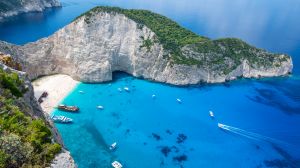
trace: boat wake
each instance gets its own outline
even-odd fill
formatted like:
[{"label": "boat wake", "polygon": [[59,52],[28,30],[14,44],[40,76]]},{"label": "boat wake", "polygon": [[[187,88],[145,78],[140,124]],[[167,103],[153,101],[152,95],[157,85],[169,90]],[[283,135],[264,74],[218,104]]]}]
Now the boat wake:
[{"label": "boat wake", "polygon": [[282,141],[269,137],[259,134],[251,132],[238,128],[230,126],[224,124],[218,123],[218,127],[224,130],[241,136],[258,141],[264,141],[270,143],[272,145],[280,146],[285,148],[288,149],[293,149],[291,150],[297,149],[292,145],[290,144],[283,141]]}]

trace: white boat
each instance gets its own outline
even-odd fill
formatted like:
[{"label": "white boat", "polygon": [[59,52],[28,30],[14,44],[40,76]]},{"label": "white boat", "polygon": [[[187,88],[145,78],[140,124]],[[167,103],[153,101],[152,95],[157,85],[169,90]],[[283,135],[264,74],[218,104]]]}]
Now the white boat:
[{"label": "white boat", "polygon": [[156,96],[154,93],[152,96],[153,99],[157,97]]},{"label": "white boat", "polygon": [[51,118],[54,122],[59,123],[71,123],[73,120],[70,118],[68,118],[64,116],[59,116],[53,115]]},{"label": "white boat", "polygon": [[124,87],[124,89],[125,91],[130,92],[130,89],[128,87]]},{"label": "white boat", "polygon": [[122,92],[122,89],[120,88],[117,89],[119,90],[117,91]]},{"label": "white boat", "polygon": [[211,111],[209,111],[209,113],[210,117],[214,118],[214,113]]},{"label": "white boat", "polygon": [[84,94],[84,91],[81,91],[80,89],[79,93]]},{"label": "white boat", "polygon": [[112,162],[112,166],[115,168],[122,168],[123,167],[122,164],[117,161],[113,161],[115,162]]},{"label": "white boat", "polygon": [[182,100],[178,98],[177,97],[176,101],[181,104],[182,102]]},{"label": "white boat", "polygon": [[228,129],[226,126],[226,125],[219,123],[218,122],[218,127],[225,130],[229,130]]},{"label": "white boat", "polygon": [[117,145],[117,143],[115,141],[114,143],[110,145],[109,149],[112,150],[116,149]]},{"label": "white boat", "polygon": [[103,110],[104,108],[104,107],[100,105],[96,107],[98,108],[96,109],[100,109]]}]

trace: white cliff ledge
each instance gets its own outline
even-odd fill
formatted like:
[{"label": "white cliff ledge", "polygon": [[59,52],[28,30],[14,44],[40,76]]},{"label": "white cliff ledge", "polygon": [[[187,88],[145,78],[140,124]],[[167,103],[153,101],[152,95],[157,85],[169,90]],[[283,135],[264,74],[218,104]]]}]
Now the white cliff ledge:
[{"label": "white cliff ledge", "polygon": [[53,7],[57,7],[61,6],[60,2],[57,0],[24,0],[26,1],[18,0],[0,0],[0,21],[5,18],[8,17],[20,14],[20,13],[35,12],[40,12],[47,8]]},{"label": "white cliff ledge", "polygon": [[45,38],[33,43],[29,43],[23,46],[17,46],[2,42],[0,42],[0,51],[10,54],[22,64],[23,68],[28,74],[30,79],[34,79],[40,76],[54,74],[65,74],[69,75],[74,79],[84,82],[102,82],[112,80],[112,73],[115,71],[122,71],[131,74],[136,77],[177,85],[197,84],[201,82],[214,83],[223,82],[241,77],[251,78],[254,77],[263,77],[282,76],[291,73],[293,66],[291,57],[283,54],[273,54],[261,49],[253,47],[238,39],[227,38],[229,39],[211,40],[205,37],[201,37],[181,27],[176,23],[163,16],[148,11],[138,10],[127,10],[118,8],[106,7],[98,7],[75,19],[76,20],[49,37]]}]

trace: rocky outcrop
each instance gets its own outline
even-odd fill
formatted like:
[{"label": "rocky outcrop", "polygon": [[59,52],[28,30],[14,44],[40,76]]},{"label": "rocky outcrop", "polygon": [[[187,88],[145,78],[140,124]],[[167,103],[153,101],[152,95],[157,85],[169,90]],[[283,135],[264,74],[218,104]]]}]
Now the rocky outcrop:
[{"label": "rocky outcrop", "polygon": [[[14,102],[22,111],[26,116],[29,116],[34,119],[41,119],[45,121],[46,121],[47,125],[50,129],[52,133],[53,137],[53,141],[59,143],[63,147],[65,146],[64,145],[60,135],[54,124],[50,118],[47,114],[43,112],[40,105],[37,101],[34,95],[34,92],[33,87],[26,73],[21,71],[16,70],[4,64],[3,63],[1,59],[0,60],[0,69],[7,73],[16,73],[23,82],[21,86],[20,86],[23,90],[27,90],[23,94],[23,96],[19,98],[15,98]],[[67,166],[69,168],[73,168],[77,167],[72,157],[68,151],[63,148],[61,153],[58,154],[52,162],[51,164],[51,168],[59,168]],[[0,55],[6,58],[10,57],[9,55],[5,55],[1,53],[0,54]],[[2,89],[0,86],[0,92],[2,95]],[[17,65],[16,61],[13,65]]]},{"label": "rocky outcrop", "polygon": [[[13,55],[21,64],[31,79],[41,76],[59,73],[69,75],[77,80],[85,82],[102,82],[112,80],[112,75],[114,71],[122,71],[131,74],[136,77],[177,85],[197,84],[201,82],[213,83],[236,79],[238,77],[266,77],[287,75],[291,72],[293,67],[291,58],[286,55],[272,54],[262,50],[250,47],[245,43],[238,40],[229,40],[229,43],[222,41],[207,41],[203,43],[196,44],[198,48],[193,45],[188,45],[182,48],[183,57],[187,63],[178,63],[171,58],[170,51],[165,48],[157,39],[157,35],[149,28],[145,25],[141,27],[141,25],[124,14],[116,12],[112,13],[103,11],[99,11],[84,15],[51,36],[33,43],[29,43],[23,46],[17,46],[5,43],[0,43],[0,51]],[[236,54],[240,54],[239,60],[233,60],[228,54],[227,49]],[[203,52],[198,49],[199,46],[205,49],[212,46],[216,48]],[[151,45],[144,48],[145,39],[151,41]],[[244,56],[245,52],[248,56]],[[195,64],[192,62],[200,62]]]},{"label": "rocky outcrop", "polygon": [[60,2],[57,0],[0,0],[0,21],[5,18],[7,17],[16,15],[21,13],[32,12],[40,12],[44,10],[46,8],[54,7],[58,7],[61,6]]}]

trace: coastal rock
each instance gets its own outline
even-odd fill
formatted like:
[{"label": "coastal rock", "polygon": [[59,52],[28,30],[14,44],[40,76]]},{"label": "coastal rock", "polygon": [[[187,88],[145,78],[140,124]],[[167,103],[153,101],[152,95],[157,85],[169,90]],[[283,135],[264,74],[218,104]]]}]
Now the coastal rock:
[{"label": "coastal rock", "polygon": [[50,167],[53,168],[77,168],[77,166],[74,161],[72,157],[68,151],[64,150],[61,153],[56,156],[52,162]]},{"label": "coastal rock", "polygon": [[[33,87],[26,73],[21,71],[16,70],[2,63],[1,59],[0,62],[0,70],[1,68],[4,72],[11,73],[16,73],[23,82],[22,87],[22,88],[26,89],[26,92],[24,92],[23,96],[19,98],[14,100],[15,104],[28,116],[35,119],[41,119],[45,121],[46,121],[47,125],[50,129],[52,133],[53,139],[53,141],[59,143],[63,147],[65,146],[64,145],[61,137],[57,129],[47,113],[44,113],[36,99],[34,95],[34,92]],[[63,148],[61,153],[58,154],[53,161],[51,165],[51,167],[55,168],[59,168],[64,165],[68,167],[68,168],[72,168],[77,167],[74,162],[73,158],[71,157],[70,153]],[[2,95],[2,90],[0,87],[0,92]],[[9,55],[5,55],[6,57],[10,57]],[[1,52],[0,54],[3,55]]]},{"label": "coastal rock", "polygon": [[[10,54],[22,64],[23,69],[28,75],[30,79],[34,79],[40,76],[60,73],[61,74],[66,74],[79,81],[92,83],[99,82],[103,82],[112,80],[112,74],[116,71],[122,71],[137,77],[155,81],[178,85],[185,85],[203,83],[218,83],[236,79],[239,77],[251,78],[281,76],[291,73],[293,65],[291,57],[283,54],[272,54],[260,49],[253,47],[238,39],[229,39],[211,40],[207,39],[198,43],[186,45],[180,48],[181,55],[178,62],[174,58],[174,54],[160,42],[157,34],[145,25],[138,23],[121,12],[110,12],[103,10],[100,6],[100,10],[92,11],[80,17],[51,36],[23,46],[18,46],[2,42],[0,44],[0,51]],[[151,41],[149,45],[145,47],[145,42]],[[237,57],[232,57],[233,53]],[[113,8],[119,10],[119,8]]]},{"label": "coastal rock", "polygon": [[7,17],[16,15],[21,13],[32,12],[40,12],[47,8],[53,7],[57,7],[61,6],[60,2],[57,0],[24,0],[26,1],[18,0],[0,0],[0,21],[3,19]]}]

